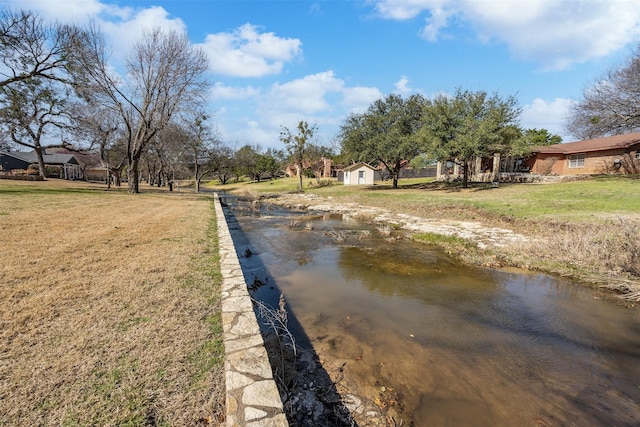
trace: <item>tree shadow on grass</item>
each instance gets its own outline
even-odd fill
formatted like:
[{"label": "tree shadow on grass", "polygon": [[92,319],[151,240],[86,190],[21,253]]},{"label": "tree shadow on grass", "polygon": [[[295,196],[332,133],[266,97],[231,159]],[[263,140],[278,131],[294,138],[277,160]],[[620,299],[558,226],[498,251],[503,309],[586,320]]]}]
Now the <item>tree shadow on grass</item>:
[{"label": "tree shadow on grass", "polygon": [[461,181],[436,181],[408,184],[404,184],[400,181],[396,190],[389,185],[376,185],[364,187],[364,190],[369,191],[387,191],[410,190],[441,191],[448,192],[473,191],[473,192],[480,191],[495,190],[501,187],[516,185],[513,183],[500,183],[498,186],[490,182],[469,182],[467,188],[465,189]]}]

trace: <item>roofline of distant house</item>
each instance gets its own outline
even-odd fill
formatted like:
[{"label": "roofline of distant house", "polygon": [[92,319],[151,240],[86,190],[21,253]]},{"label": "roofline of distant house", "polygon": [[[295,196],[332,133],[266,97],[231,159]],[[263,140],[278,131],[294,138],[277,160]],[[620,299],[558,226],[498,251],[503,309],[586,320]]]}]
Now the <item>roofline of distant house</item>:
[{"label": "roofline of distant house", "polygon": [[623,135],[617,135],[606,137],[589,139],[587,140],[536,147],[532,152],[544,154],[570,154],[610,150],[621,149],[625,149],[640,143],[640,133],[634,133]]},{"label": "roofline of distant house", "polygon": [[342,170],[345,171],[350,171],[355,170],[363,166],[375,171],[376,169],[372,166],[364,162],[358,162],[360,163],[356,163],[343,168]]}]

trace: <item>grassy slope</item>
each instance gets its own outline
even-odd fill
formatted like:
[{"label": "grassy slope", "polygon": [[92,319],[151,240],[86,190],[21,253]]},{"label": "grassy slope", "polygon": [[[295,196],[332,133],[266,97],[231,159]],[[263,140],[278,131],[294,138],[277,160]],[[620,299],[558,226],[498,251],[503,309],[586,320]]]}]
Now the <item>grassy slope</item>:
[{"label": "grassy slope", "polygon": [[[398,189],[392,189],[389,183],[376,184],[372,187],[344,186],[340,184],[320,188],[307,186],[304,191],[341,200],[387,207],[399,211],[415,212],[416,206],[433,216],[442,216],[456,207],[477,209],[486,214],[514,219],[559,220],[570,222],[587,222],[620,214],[626,216],[640,216],[640,179],[620,177],[606,177],[587,180],[551,184],[515,184],[492,187],[487,184],[476,184],[465,190],[458,184],[444,184],[421,180],[400,180]],[[212,188],[230,191],[245,191],[261,193],[296,191],[296,180],[286,178],[278,180],[259,183],[232,183],[225,186],[215,185]],[[304,180],[307,185],[314,181]]]},{"label": "grassy slope", "polygon": [[215,423],[224,413],[223,353],[218,299],[220,279],[217,267],[217,238],[211,200],[193,195],[156,191],[134,196],[120,190],[105,191],[102,186],[53,180],[33,183],[0,180],[0,231],[3,241],[0,288],[0,425],[190,425]]}]

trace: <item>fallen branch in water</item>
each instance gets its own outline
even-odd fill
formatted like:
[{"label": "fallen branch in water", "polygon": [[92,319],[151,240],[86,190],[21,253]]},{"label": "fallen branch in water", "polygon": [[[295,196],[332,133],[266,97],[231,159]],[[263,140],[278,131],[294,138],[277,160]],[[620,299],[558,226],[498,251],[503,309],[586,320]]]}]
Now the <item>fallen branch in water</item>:
[{"label": "fallen branch in water", "polygon": [[252,302],[256,308],[257,315],[276,335],[281,342],[283,337],[285,340],[284,345],[290,348],[295,356],[297,355],[295,340],[287,325],[288,318],[285,306],[285,302],[283,294],[281,294],[279,300],[279,305],[278,310],[272,307],[267,305],[262,302],[252,298]]},{"label": "fallen branch in water", "polygon": [[628,284],[622,283],[617,283],[615,284],[604,285],[600,287],[602,288],[614,291],[618,293],[619,298],[632,302],[640,302],[640,289],[636,286]]}]

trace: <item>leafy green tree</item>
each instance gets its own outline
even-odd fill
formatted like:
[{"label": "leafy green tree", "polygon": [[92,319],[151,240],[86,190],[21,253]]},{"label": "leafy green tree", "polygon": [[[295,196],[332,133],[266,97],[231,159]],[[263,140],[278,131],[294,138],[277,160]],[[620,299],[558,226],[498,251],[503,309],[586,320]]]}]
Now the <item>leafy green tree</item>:
[{"label": "leafy green tree", "polygon": [[265,176],[274,176],[274,171],[278,171],[278,165],[277,160],[273,157],[267,154],[258,154],[258,155],[253,174],[253,179],[259,183]]},{"label": "leafy green tree", "polygon": [[438,162],[432,158],[428,153],[422,153],[415,157],[410,163],[411,168],[418,169],[426,168],[436,166],[434,165]]},{"label": "leafy green tree", "polygon": [[535,147],[546,146],[562,143],[562,137],[558,135],[553,134],[546,129],[531,128],[523,130],[520,137],[512,141],[508,154],[514,157],[525,157],[529,155]]},{"label": "leafy green tree", "polygon": [[277,176],[282,168],[283,158],[283,154],[281,150],[269,149],[262,154],[260,146],[245,145],[236,151],[234,158],[235,168],[237,176],[244,175],[254,181],[259,182],[267,176]]},{"label": "leafy green tree", "polygon": [[346,119],[340,130],[342,156],[352,162],[382,163],[393,180],[393,188],[397,188],[400,169],[405,162],[409,162],[423,151],[423,143],[418,132],[423,123],[426,100],[420,95],[413,95],[405,100],[400,95],[390,94],[386,98],[377,100],[363,114],[353,114]]},{"label": "leafy green tree", "polygon": [[469,165],[472,159],[491,155],[497,152],[505,152],[520,135],[517,120],[521,111],[514,96],[503,99],[496,94],[490,96],[484,91],[474,92],[458,89],[453,96],[441,95],[432,100],[426,110],[425,125],[422,129],[423,138],[431,153],[440,161],[454,161],[463,168],[463,187],[468,187]]},{"label": "leafy green tree", "polygon": [[254,146],[246,145],[236,152],[235,161],[237,162],[237,166],[242,172],[245,175],[254,181],[259,182],[266,176],[270,174],[272,177],[279,168],[277,160],[272,156],[270,151],[262,154],[259,146]]},{"label": "leafy green tree", "polygon": [[501,161],[501,171],[512,172],[516,172],[521,171],[523,160],[531,156],[537,147],[562,143],[562,138],[558,135],[553,134],[546,129],[530,128],[532,129],[517,129],[513,134],[518,136],[511,139],[509,144],[505,149],[501,151],[502,156]]},{"label": "leafy green tree", "polygon": [[567,128],[576,138],[587,139],[609,135],[640,131],[640,77],[640,44],[620,68],[609,70],[594,84],[586,89],[583,94],[583,99],[573,105],[570,111]]},{"label": "leafy green tree", "polygon": [[292,133],[288,128],[283,126],[280,135],[280,140],[285,144],[290,159],[295,165],[298,178],[298,190],[303,192],[303,176],[302,176],[305,165],[309,158],[308,150],[317,129],[316,125],[310,125],[305,121],[301,120],[297,126],[297,133]]},{"label": "leafy green tree", "polygon": [[283,150],[279,150],[274,148],[270,148],[266,150],[265,155],[269,159],[265,162],[267,163],[266,170],[270,177],[274,178],[278,177],[282,175],[286,164],[286,156]]},{"label": "leafy green tree", "polygon": [[558,135],[553,134],[546,129],[531,128],[524,130],[524,138],[530,142],[530,145],[537,146],[545,146],[557,144],[562,143],[562,137]]},{"label": "leafy green tree", "polygon": [[259,153],[257,149],[248,144],[237,150],[234,156],[235,167],[238,178],[243,175],[248,177],[253,180],[254,178],[254,173],[257,162],[258,161]]}]

